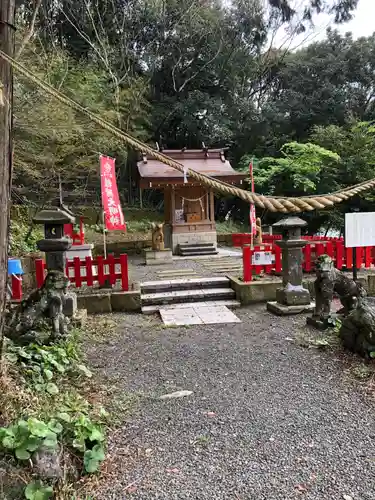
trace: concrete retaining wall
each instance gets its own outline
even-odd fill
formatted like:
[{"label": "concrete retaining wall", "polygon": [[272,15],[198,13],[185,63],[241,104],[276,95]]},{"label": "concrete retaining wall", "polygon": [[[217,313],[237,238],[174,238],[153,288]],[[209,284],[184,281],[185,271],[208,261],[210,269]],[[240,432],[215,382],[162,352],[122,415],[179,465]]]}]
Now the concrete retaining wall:
[{"label": "concrete retaining wall", "polygon": [[265,280],[253,281],[249,283],[245,283],[234,277],[229,277],[230,281],[231,287],[236,293],[236,299],[241,302],[242,305],[248,305],[254,303],[271,301],[276,299],[276,289],[281,287],[283,281],[279,280],[275,280],[269,281]]},{"label": "concrete retaining wall", "polygon": [[140,291],[132,291],[128,292],[103,292],[99,294],[78,294],[77,297],[78,309],[86,309],[89,314],[96,314],[116,312],[139,312],[141,308]]},{"label": "concrete retaining wall", "polygon": [[[259,302],[276,301],[276,290],[282,286],[282,280],[269,280],[263,279],[246,283],[234,277],[229,277],[232,289],[236,291],[236,299],[241,302],[242,305],[247,305]],[[375,274],[373,275],[362,276],[358,277],[358,281],[362,283],[369,296],[375,296]],[[311,298],[314,300],[315,296],[314,283],[315,279],[312,275],[311,279],[303,280],[303,286],[309,290]]]}]

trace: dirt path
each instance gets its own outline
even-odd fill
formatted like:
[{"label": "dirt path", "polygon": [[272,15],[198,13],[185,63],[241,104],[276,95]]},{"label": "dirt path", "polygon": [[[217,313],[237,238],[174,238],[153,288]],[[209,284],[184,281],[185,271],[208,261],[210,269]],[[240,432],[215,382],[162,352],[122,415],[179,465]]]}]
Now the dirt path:
[{"label": "dirt path", "polygon": [[[125,394],[134,393],[138,396],[137,410],[110,438],[110,467],[101,485],[94,493],[95,500],[146,499],[291,500],[298,498],[320,500],[373,500],[375,496],[375,407],[349,378],[343,360],[332,354],[302,348],[290,340],[305,331],[304,317],[277,318],[265,312],[263,305],[237,311],[242,324],[168,329],[162,328],[158,320],[135,315],[113,317],[118,325],[117,334],[90,345],[88,355],[92,364]],[[194,391],[192,395],[177,399],[160,401],[159,396],[178,390]]]}]

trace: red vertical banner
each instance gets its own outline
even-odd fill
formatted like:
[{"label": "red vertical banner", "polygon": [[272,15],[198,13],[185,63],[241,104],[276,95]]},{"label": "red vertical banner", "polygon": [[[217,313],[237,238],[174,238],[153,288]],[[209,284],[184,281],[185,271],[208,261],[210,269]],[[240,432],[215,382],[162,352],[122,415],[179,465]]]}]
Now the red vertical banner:
[{"label": "red vertical banner", "polygon": [[104,156],[100,156],[101,191],[105,226],[107,230],[122,230],[126,231],[126,225],[120,203],[115,173],[115,159]]},{"label": "red vertical banner", "polygon": [[[254,204],[250,204],[250,215],[249,213],[250,218],[250,222],[251,234],[255,236],[256,234],[256,211],[255,206]],[[251,192],[254,193],[254,187],[253,166],[253,161],[251,161],[249,165],[250,176],[251,184]]]}]

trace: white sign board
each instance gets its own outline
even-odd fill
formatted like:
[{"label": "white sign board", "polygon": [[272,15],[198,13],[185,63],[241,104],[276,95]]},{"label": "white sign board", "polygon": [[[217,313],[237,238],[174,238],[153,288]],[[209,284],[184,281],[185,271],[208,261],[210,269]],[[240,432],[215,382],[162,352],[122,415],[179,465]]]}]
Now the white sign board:
[{"label": "white sign board", "polygon": [[273,256],[271,252],[254,252],[253,256],[252,257],[252,264],[255,265],[271,265],[273,261]]},{"label": "white sign board", "polygon": [[366,212],[364,213],[349,213],[345,214],[345,246],[349,248],[356,247],[375,246],[375,212]]}]

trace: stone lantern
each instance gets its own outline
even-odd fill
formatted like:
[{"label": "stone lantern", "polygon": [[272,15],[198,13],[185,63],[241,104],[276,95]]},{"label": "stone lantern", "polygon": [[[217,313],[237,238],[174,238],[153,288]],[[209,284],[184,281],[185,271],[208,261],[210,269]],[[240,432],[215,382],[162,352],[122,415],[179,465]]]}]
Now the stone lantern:
[{"label": "stone lantern", "polygon": [[69,280],[65,277],[66,263],[66,251],[70,249],[72,245],[72,241],[64,235],[64,224],[74,224],[75,220],[74,216],[68,209],[60,208],[43,210],[36,214],[33,220],[34,223],[44,225],[45,238],[37,242],[38,249],[45,253],[46,258],[47,278],[50,277],[52,283],[55,283],[63,302],[63,311],[66,316],[73,317],[77,309],[77,298],[74,292],[67,293],[65,288],[62,285],[64,281],[67,287]]},{"label": "stone lantern", "polygon": [[68,211],[60,209],[41,210],[33,219],[34,224],[43,224],[44,226],[45,239],[38,241],[37,245],[39,249],[46,254],[46,266],[48,271],[53,270],[59,271],[65,273],[65,253],[71,246],[71,240],[64,236],[64,224],[70,224],[75,222],[75,217]]},{"label": "stone lantern", "polygon": [[46,260],[47,274],[43,284],[40,288],[35,290],[23,301],[19,305],[7,320],[5,327],[5,335],[12,339],[16,344],[27,344],[31,342],[36,342],[46,344],[60,339],[67,335],[70,322],[66,316],[74,316],[77,305],[77,299],[74,293],[67,294],[69,280],[65,274],[65,251],[71,247],[71,240],[64,236],[64,224],[74,223],[75,217],[67,210],[62,207],[57,209],[43,210],[34,217],[33,222],[37,224],[44,224],[45,238],[37,242],[38,248],[46,254]]},{"label": "stone lantern", "polygon": [[306,241],[301,238],[301,229],[308,224],[298,217],[289,217],[280,221],[273,225],[273,228],[282,231],[282,240],[275,241],[275,244],[281,248],[282,252],[282,288],[279,288],[276,293],[276,302],[267,302],[267,310],[276,314],[282,315],[295,314],[312,310],[314,306],[311,302],[309,291],[302,286],[303,273],[302,265],[303,259],[303,254],[302,249],[306,245]]}]

